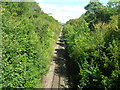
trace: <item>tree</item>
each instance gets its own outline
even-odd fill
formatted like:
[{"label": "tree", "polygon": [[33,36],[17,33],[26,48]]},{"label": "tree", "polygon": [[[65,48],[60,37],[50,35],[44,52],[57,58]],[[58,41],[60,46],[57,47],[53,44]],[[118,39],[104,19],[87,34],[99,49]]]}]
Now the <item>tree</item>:
[{"label": "tree", "polygon": [[102,21],[103,16],[102,18],[100,17],[104,15],[101,15],[104,13],[102,13],[104,6],[97,0],[91,0],[88,5],[87,4],[84,8],[88,11],[85,13],[85,19],[88,23],[89,21],[89,27],[91,30],[92,32],[94,29],[94,24],[98,23],[98,22]]}]

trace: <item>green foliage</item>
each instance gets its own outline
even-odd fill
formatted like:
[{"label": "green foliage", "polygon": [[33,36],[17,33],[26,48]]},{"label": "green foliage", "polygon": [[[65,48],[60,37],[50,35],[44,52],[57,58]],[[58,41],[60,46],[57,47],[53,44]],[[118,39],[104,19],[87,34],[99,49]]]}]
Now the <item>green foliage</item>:
[{"label": "green foliage", "polygon": [[2,3],[2,34],[3,43],[2,58],[2,87],[5,88],[36,88],[41,86],[39,85],[38,87],[37,84],[42,80],[42,76],[48,71],[48,65],[49,63],[52,59],[52,55],[54,48],[55,47],[53,47],[58,36],[60,30],[60,26],[58,22],[51,17],[44,13],[36,2],[28,2],[30,3],[24,2],[5,2],[7,3]]},{"label": "green foliage", "polygon": [[[104,22],[94,23],[94,27],[95,31],[91,31],[89,27],[89,25],[90,21],[86,21],[86,15],[87,14],[83,15],[78,19],[68,21],[64,28],[64,38],[66,41],[67,46],[67,50],[69,54],[69,57],[72,62],[71,64],[74,68],[74,66],[78,69],[73,69],[75,73],[74,74],[72,77],[73,79],[73,87],[78,87],[94,89],[98,88],[109,89],[115,88],[116,89],[120,88],[120,45],[120,30],[118,26],[118,15],[114,15],[110,17],[111,21],[110,19],[109,23],[104,20]],[[98,19],[97,16],[95,20],[94,18],[93,21]],[[76,84],[75,81],[78,81]]]},{"label": "green foliage", "polygon": [[110,17],[114,15],[118,15],[119,13],[118,14],[119,10],[119,2],[107,2],[109,3],[105,6],[104,6],[99,2],[90,2],[89,4],[84,7],[87,11],[86,12],[83,16],[84,16],[84,18],[87,22],[89,25],[88,25],[91,31],[95,31],[96,30],[94,25],[101,22],[103,23],[107,23],[112,19]]}]

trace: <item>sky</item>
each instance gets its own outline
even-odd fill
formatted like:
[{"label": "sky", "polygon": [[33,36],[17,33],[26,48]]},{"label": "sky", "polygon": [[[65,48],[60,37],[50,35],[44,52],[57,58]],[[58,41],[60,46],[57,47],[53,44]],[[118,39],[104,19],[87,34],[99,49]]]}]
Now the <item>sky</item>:
[{"label": "sky", "polygon": [[[40,6],[44,12],[49,14],[55,18],[57,20],[62,23],[67,23],[65,22],[71,19],[74,19],[79,18],[82,14],[86,12],[86,9],[85,11],[84,6],[86,6],[89,2],[91,0],[34,0],[38,3],[39,3]],[[101,3],[106,4],[108,1],[109,0],[99,0]]]}]

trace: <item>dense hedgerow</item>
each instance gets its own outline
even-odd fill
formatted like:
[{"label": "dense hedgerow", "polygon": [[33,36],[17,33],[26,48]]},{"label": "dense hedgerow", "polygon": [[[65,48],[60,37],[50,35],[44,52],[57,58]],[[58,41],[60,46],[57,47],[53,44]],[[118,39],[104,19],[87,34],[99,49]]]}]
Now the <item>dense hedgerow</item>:
[{"label": "dense hedgerow", "polygon": [[42,80],[42,76],[48,71],[48,65],[52,58],[52,54],[54,49],[54,45],[60,30],[60,26],[58,22],[51,17],[44,13],[36,2],[6,2],[2,3],[2,40],[3,44],[2,55],[2,87],[5,88],[33,88],[40,87],[40,84],[38,87],[37,84]]},{"label": "dense hedgerow", "polygon": [[[95,26],[96,27],[96,31],[94,32],[90,32],[90,30],[87,25],[88,25],[81,17],[79,20],[78,25],[74,24],[73,25],[67,24],[64,28],[64,37],[66,41],[67,45],[67,48],[71,62],[75,62],[74,63],[70,65],[75,65],[75,67],[80,68],[75,70],[77,70],[72,77],[74,80],[75,78],[75,85],[72,85],[75,87],[80,86],[78,87],[95,88],[119,88],[120,79],[119,81],[120,75],[120,69],[119,71],[120,63],[120,46],[119,48],[120,43],[120,39],[119,34],[120,36],[120,31],[117,26],[118,22],[117,20],[118,16],[116,16],[112,17],[113,20],[108,24],[103,25],[100,23]],[[76,79],[79,82],[77,83],[76,84]],[[102,25],[102,30],[101,28]]]},{"label": "dense hedgerow", "polygon": [[[92,21],[94,22],[93,27],[88,26],[90,25],[91,21],[87,21],[86,18],[91,19],[85,14],[78,19],[68,21],[64,28],[63,32],[64,34],[64,39],[66,40],[68,55],[69,53],[69,58],[68,63],[73,67],[72,69],[74,70],[69,70],[69,73],[72,74],[70,77],[73,83],[72,86],[73,87],[96,89],[97,88],[110,89],[114,88],[116,89],[120,88],[120,30],[118,24],[118,19],[119,15],[112,15],[108,21],[102,21],[97,18],[95,18],[95,21],[98,20],[95,24],[94,19]],[[99,17],[98,15],[94,13],[95,17]],[[99,11],[95,11],[98,12],[99,14]],[[75,72],[74,73],[74,74],[71,73]]]}]

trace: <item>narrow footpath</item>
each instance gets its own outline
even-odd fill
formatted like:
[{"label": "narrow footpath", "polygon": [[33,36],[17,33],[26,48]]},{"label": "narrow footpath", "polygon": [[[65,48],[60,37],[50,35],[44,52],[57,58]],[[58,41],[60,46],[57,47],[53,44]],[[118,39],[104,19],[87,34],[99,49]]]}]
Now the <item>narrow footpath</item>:
[{"label": "narrow footpath", "polygon": [[50,89],[55,88],[68,88],[68,81],[66,71],[66,63],[65,65],[66,61],[65,56],[66,55],[65,50],[65,44],[63,39],[62,41],[62,31],[60,34],[57,42],[56,45],[53,57],[53,60],[50,65],[50,70],[46,75],[44,78],[43,83],[45,88],[52,88]]}]

